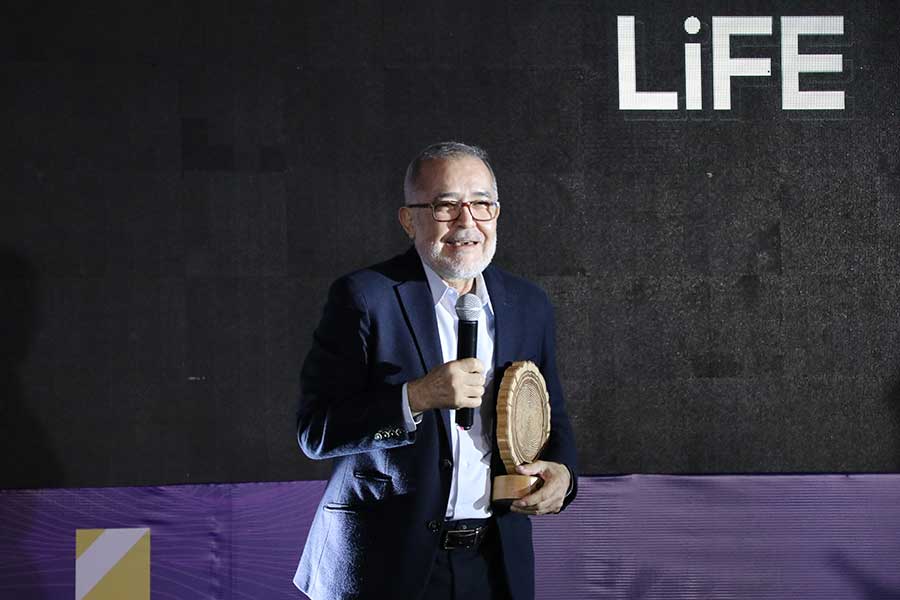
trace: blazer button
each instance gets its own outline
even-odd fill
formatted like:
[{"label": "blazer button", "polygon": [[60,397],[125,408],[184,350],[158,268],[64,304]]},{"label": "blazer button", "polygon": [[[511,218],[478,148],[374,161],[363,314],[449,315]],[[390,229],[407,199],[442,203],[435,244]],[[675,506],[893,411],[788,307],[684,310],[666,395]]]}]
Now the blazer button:
[{"label": "blazer button", "polygon": [[446,458],[441,460],[441,467],[446,470],[450,470],[453,466],[453,462],[450,459]]},{"label": "blazer button", "polygon": [[439,531],[441,527],[439,522],[436,520],[431,520],[427,522],[427,527],[431,532],[435,532],[435,533]]}]

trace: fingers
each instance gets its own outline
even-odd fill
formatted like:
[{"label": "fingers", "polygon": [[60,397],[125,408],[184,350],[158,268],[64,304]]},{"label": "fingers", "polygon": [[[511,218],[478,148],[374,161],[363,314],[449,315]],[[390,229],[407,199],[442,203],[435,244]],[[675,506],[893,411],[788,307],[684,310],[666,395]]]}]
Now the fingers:
[{"label": "fingers", "polygon": [[442,366],[446,371],[450,384],[455,385],[483,386],[485,382],[485,375],[480,362],[476,359],[463,359],[461,360],[449,362]]},{"label": "fingers", "polygon": [[564,466],[556,463],[540,461],[534,463],[517,467],[517,472],[524,475],[535,475],[540,477],[544,482],[541,488],[530,494],[514,502],[511,507],[512,511],[524,514],[535,515],[558,513],[562,508],[568,488],[569,478],[568,469]]},{"label": "fingers", "polygon": [[456,380],[464,385],[475,386],[484,386],[485,381],[485,377],[483,374],[475,372],[471,373],[467,372],[458,372],[453,376]]},{"label": "fingers", "polygon": [[539,476],[546,469],[546,462],[539,460],[537,461],[520,465],[516,467],[516,471],[520,474],[524,475]]},{"label": "fingers", "polygon": [[454,408],[474,408],[480,406],[486,380],[484,365],[476,357],[448,362],[435,368],[423,378],[409,382],[407,389],[411,410],[418,412],[431,409]]},{"label": "fingers", "polygon": [[465,372],[470,373],[477,373],[483,376],[485,372],[484,364],[477,358],[464,358],[446,364],[456,367]]},{"label": "fingers", "polygon": [[471,358],[447,363],[451,373],[451,385],[454,391],[454,397],[453,408],[474,408],[480,406],[484,392],[485,378],[482,364],[477,359]]},{"label": "fingers", "polygon": [[484,391],[483,383],[476,383],[473,385],[465,385],[459,390],[455,397],[455,404],[454,408],[474,408],[481,405]]},{"label": "fingers", "polygon": [[556,513],[561,510],[566,490],[557,483],[546,482],[541,488],[531,494],[516,501],[511,505],[511,511],[519,513],[533,515],[539,515]]}]

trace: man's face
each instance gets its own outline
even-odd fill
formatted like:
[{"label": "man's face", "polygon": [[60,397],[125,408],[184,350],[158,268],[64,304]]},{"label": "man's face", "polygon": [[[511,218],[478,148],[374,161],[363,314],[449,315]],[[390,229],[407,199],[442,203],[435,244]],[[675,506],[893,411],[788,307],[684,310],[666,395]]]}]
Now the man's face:
[{"label": "man's face", "polygon": [[[434,220],[430,209],[402,207],[399,216],[401,225],[414,242],[420,257],[445,281],[469,280],[483,271],[492,260],[496,247],[497,218],[490,221],[475,221],[467,207],[462,207],[456,220],[449,222],[438,222]],[[429,203],[440,200],[463,202],[482,201],[496,201],[493,178],[485,164],[479,158],[465,156],[457,158],[433,160],[423,163],[415,190],[407,191],[406,204]]]}]

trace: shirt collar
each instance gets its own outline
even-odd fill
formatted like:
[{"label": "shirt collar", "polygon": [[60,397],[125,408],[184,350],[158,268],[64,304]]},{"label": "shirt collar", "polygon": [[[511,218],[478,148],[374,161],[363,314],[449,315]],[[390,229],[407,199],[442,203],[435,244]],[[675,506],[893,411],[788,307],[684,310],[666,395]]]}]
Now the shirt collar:
[{"label": "shirt collar", "polygon": [[[439,276],[422,259],[422,263],[430,289],[435,307],[444,300],[446,304],[454,310],[458,292],[450,286]],[[486,313],[492,314],[492,308],[490,298],[484,278],[480,272],[475,279],[474,293],[481,301]]]}]

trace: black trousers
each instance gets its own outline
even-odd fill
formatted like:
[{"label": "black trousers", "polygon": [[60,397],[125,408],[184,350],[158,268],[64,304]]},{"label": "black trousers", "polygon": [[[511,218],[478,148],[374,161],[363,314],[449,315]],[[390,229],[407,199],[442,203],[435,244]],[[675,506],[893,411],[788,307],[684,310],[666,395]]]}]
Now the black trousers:
[{"label": "black trousers", "polygon": [[476,548],[457,548],[449,550],[439,549],[423,595],[423,600],[510,600],[498,532],[495,524],[491,522],[486,536]]}]

